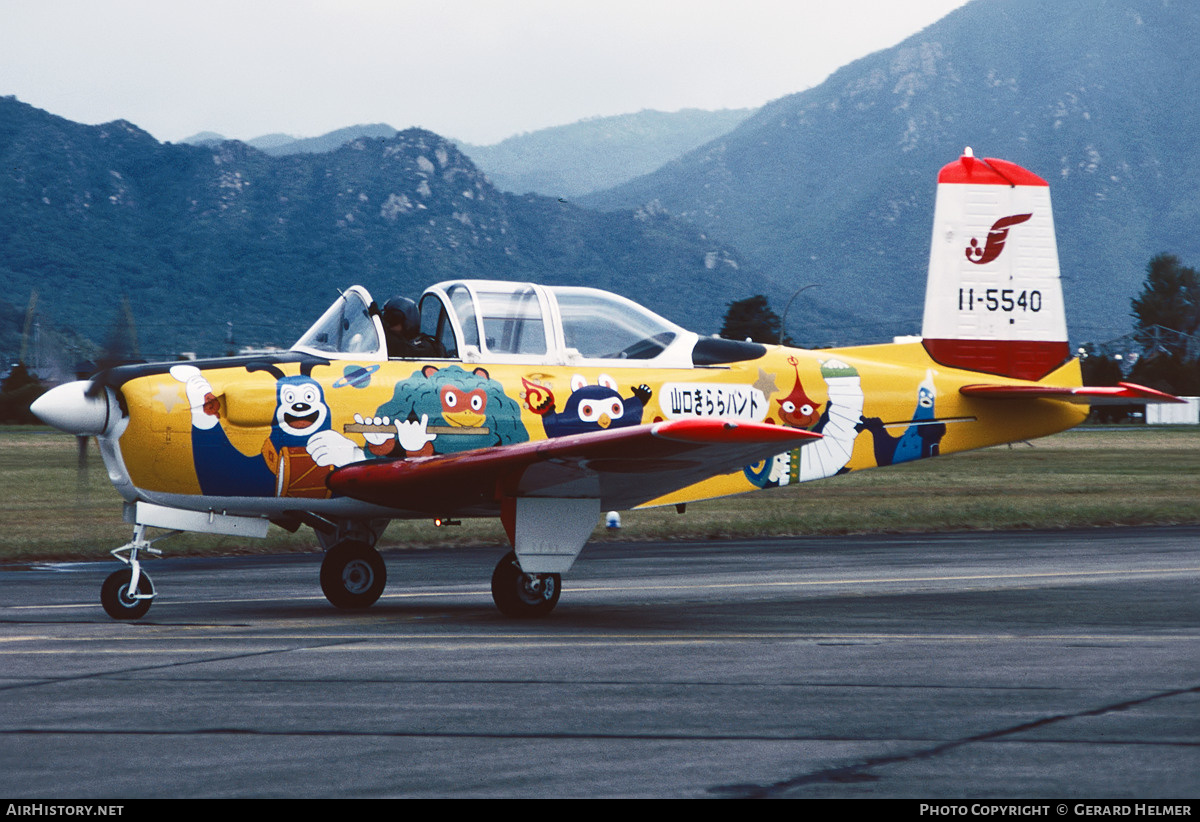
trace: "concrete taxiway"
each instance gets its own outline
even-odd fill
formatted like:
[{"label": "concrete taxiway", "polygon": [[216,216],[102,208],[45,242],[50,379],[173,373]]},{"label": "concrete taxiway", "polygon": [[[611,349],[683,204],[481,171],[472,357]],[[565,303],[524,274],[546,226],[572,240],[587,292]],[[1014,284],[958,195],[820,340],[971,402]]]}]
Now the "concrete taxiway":
[{"label": "concrete taxiway", "polygon": [[1200,796],[1200,528],[1159,528],[1027,533],[784,539],[730,542],[590,545],[567,578],[558,610],[542,621],[507,621],[491,606],[488,581],[500,547],[385,551],[390,582],[381,602],[365,613],[341,613],[324,602],[317,583],[319,555],[155,561],[149,567],[161,594],[145,618],[133,623],[112,622],[97,604],[100,584],[116,563],[7,566],[0,575],[0,794],[12,798],[263,797],[639,797],[1185,798]]}]

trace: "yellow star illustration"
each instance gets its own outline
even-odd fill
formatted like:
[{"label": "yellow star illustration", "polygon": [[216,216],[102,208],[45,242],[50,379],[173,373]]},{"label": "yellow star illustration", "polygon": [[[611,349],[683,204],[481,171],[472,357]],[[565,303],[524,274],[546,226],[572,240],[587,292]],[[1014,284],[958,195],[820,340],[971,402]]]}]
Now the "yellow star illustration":
[{"label": "yellow star illustration", "polygon": [[175,407],[180,404],[186,404],[186,399],[181,396],[181,384],[172,382],[164,382],[160,386],[153,399],[162,403],[165,407],[168,413],[172,412]]},{"label": "yellow star illustration", "polygon": [[758,378],[752,386],[761,391],[765,396],[769,397],[777,390],[777,384],[774,376],[760,368],[758,371]]}]

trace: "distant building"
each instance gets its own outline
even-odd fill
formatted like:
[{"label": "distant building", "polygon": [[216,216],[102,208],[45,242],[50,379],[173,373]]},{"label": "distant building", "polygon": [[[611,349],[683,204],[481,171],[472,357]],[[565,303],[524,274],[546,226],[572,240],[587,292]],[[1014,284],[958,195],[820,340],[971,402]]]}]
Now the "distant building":
[{"label": "distant building", "polygon": [[1187,404],[1147,404],[1146,409],[1146,424],[1188,424],[1193,425],[1200,424],[1200,397],[1181,397]]}]

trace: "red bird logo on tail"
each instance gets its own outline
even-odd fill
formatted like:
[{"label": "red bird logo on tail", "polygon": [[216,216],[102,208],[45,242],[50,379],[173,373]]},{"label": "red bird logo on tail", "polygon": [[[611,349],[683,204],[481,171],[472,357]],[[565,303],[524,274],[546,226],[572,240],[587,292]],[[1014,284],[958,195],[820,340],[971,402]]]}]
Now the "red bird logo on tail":
[{"label": "red bird logo on tail", "polygon": [[981,265],[991,262],[999,257],[1005,245],[1009,228],[1027,221],[1032,217],[1032,213],[1026,213],[1005,217],[998,220],[993,224],[987,236],[985,247],[981,249],[977,238],[972,238],[965,251],[967,259],[972,263]]}]

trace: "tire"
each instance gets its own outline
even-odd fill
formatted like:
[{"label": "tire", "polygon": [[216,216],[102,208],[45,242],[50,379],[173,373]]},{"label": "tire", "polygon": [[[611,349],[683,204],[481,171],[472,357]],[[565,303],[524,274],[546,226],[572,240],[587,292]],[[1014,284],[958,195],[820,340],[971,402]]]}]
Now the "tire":
[{"label": "tire", "polygon": [[348,540],[335,545],[328,550],[321,566],[320,583],[323,593],[331,604],[338,608],[349,610],[365,609],[375,603],[381,595],[386,584],[386,566],[380,554],[371,546],[363,542]]},{"label": "tire", "polygon": [[[137,619],[145,615],[152,603],[152,599],[134,599],[129,596],[129,584],[132,578],[132,569],[124,568],[114,572],[106,579],[101,588],[101,603],[106,613],[114,619],[125,620]],[[138,594],[153,594],[153,586],[146,574],[142,573],[139,577],[137,588]]]},{"label": "tire", "polygon": [[561,592],[561,574],[526,574],[520,568],[515,552],[509,552],[498,563],[493,574],[491,584],[494,603],[500,612],[506,616],[517,618],[534,618],[544,616],[552,611],[558,602]]}]

